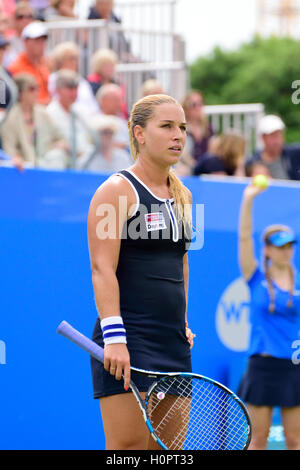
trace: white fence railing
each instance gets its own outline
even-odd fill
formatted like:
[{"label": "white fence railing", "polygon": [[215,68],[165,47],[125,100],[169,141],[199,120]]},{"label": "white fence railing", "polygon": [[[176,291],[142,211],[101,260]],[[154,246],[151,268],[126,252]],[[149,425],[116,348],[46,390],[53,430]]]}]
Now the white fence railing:
[{"label": "white fence railing", "polygon": [[257,146],[260,146],[260,141],[258,129],[259,121],[264,115],[264,104],[256,103],[258,104],[247,104],[225,105],[205,106],[205,111],[208,117],[215,133],[218,134],[229,129],[234,129],[238,130],[244,134],[247,140],[248,152],[252,152]]},{"label": "white fence railing", "polygon": [[[114,12],[122,22],[124,28],[142,29],[145,31],[156,31],[175,32],[175,11],[177,0],[116,0],[114,6]],[[76,12],[81,20],[87,18],[90,7],[94,4],[94,0],[76,0]]]},{"label": "white fence railing", "polygon": [[144,81],[150,78],[156,78],[162,86],[164,92],[172,96],[181,102],[186,92],[187,88],[186,78],[187,76],[185,63],[181,62],[171,62],[173,63],[155,64],[151,63],[145,64],[119,64],[117,67],[117,76],[120,82],[125,84],[126,88],[128,105],[129,109],[141,96],[141,87]]},{"label": "white fence railing", "polygon": [[81,71],[86,73],[87,63],[91,56],[97,49],[109,47],[115,51],[119,57],[122,63],[134,62],[137,63],[147,62],[155,63],[179,61],[184,61],[184,43],[180,36],[173,33],[162,31],[146,31],[142,29],[137,30],[133,29],[126,29],[116,23],[111,23],[104,20],[66,20],[68,21],[47,22],[49,33],[48,49],[50,50],[58,44],[67,41],[75,42],[81,49],[83,58],[81,64]]}]

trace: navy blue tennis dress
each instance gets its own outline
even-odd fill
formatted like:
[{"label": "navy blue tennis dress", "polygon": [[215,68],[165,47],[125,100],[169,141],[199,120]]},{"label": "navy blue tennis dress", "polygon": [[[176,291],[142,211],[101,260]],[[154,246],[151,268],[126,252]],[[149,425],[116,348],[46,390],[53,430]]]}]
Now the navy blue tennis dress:
[{"label": "navy blue tennis dress", "polygon": [[[116,273],[120,291],[120,308],[126,332],[131,365],[140,369],[169,372],[191,372],[191,357],[190,346],[186,337],[185,317],[186,303],[183,268],[183,257],[187,250],[190,242],[184,231],[182,222],[178,222],[173,200],[158,198],[150,190],[135,174],[128,170],[123,170],[119,175],[127,180],[134,190],[138,204],[135,214],[124,224],[118,264]],[[101,363],[91,358],[94,398],[98,398],[115,394],[125,393],[123,380],[118,381],[106,371]],[[147,391],[152,381],[132,372],[132,378],[140,391]],[[93,333],[93,340],[103,348],[103,338],[99,318],[97,318]]]}]

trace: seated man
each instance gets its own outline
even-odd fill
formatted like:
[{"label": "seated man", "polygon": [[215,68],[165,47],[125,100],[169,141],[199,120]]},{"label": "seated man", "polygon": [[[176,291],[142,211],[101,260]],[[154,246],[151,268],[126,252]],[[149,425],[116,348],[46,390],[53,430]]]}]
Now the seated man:
[{"label": "seated man", "polygon": [[[112,23],[121,24],[121,20],[114,14],[113,10],[114,4],[114,0],[96,0],[94,6],[90,10],[88,15],[88,19],[101,19],[106,20]],[[130,52],[130,45],[124,35],[122,31],[109,31],[109,48],[113,49],[118,55],[122,62],[126,62],[130,61],[131,57]]]},{"label": "seated man", "polygon": [[47,105],[50,100],[50,95],[48,90],[49,70],[46,60],[45,51],[48,34],[46,26],[41,22],[35,21],[30,23],[24,28],[21,36],[24,42],[24,52],[20,53],[16,60],[11,63],[8,67],[8,71],[14,76],[21,73],[26,73],[32,75],[36,78],[38,86],[38,103],[40,104]]},{"label": "seated man", "polygon": [[107,173],[113,173],[129,167],[134,163],[129,154],[124,150],[115,147],[113,139],[118,130],[118,122],[114,116],[100,115],[101,116],[94,117],[90,124],[92,128],[97,134],[97,138],[98,144],[94,151],[86,158],[81,158],[77,159],[77,168],[94,172]]},{"label": "seated man", "polygon": [[[64,69],[72,70],[77,73],[79,69],[80,49],[74,42],[64,42],[57,45],[52,51],[51,56],[53,71],[49,77],[49,91],[53,99],[56,93],[56,80],[58,71]],[[90,118],[90,116],[99,112],[99,107],[94,95],[90,83],[83,77],[79,77],[78,91],[76,105],[79,105],[85,114],[86,118]]]},{"label": "seated man", "polygon": [[118,130],[114,138],[115,146],[124,149],[129,152],[129,139],[128,124],[127,120],[122,117],[122,110],[123,96],[122,89],[118,85],[114,84],[106,84],[101,87],[97,93],[96,97],[98,101],[102,114],[105,115],[115,116],[116,120],[118,123]]},{"label": "seated man", "polygon": [[262,118],[259,126],[259,130],[263,143],[263,148],[261,151],[257,151],[247,163],[247,164],[255,161],[261,161],[267,168],[272,178],[296,180],[300,180],[300,144],[285,145],[285,138],[284,134],[285,126],[284,122],[277,115],[267,115]]},{"label": "seated man", "polygon": [[9,39],[9,48],[6,50],[3,63],[6,68],[9,65],[14,61],[15,61],[19,54],[24,51],[24,42],[21,36],[24,29],[29,23],[33,22],[35,18],[33,9],[29,3],[25,1],[21,1],[16,4],[15,10],[11,19],[12,26],[14,33]]},{"label": "seated man", "polygon": [[57,72],[56,83],[56,96],[51,102],[47,108],[48,113],[57,124],[69,147],[69,156],[68,167],[75,168],[77,159],[84,156],[86,154],[90,154],[94,147],[93,142],[93,135],[86,122],[82,111],[76,103],[80,78],[76,72],[71,70],[63,69]]}]

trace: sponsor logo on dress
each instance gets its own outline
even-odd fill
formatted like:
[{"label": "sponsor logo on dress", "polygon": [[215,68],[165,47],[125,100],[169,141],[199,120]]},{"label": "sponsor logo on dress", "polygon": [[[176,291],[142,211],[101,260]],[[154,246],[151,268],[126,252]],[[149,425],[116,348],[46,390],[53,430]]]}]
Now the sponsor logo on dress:
[{"label": "sponsor logo on dress", "polygon": [[149,213],[145,215],[145,219],[147,232],[149,232],[166,229],[166,225],[163,213],[161,212],[158,212],[154,213]]}]

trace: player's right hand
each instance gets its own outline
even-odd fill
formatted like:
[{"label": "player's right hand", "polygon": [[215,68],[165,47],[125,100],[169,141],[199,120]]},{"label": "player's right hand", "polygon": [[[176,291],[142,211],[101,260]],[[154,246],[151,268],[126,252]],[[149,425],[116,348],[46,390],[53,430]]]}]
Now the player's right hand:
[{"label": "player's right hand", "polygon": [[259,187],[253,184],[253,181],[245,188],[244,193],[244,197],[246,198],[253,199],[263,192],[266,191],[267,188],[265,188]]},{"label": "player's right hand", "polygon": [[106,345],[104,349],[104,367],[106,371],[110,372],[111,375],[115,376],[116,380],[120,380],[124,377],[124,388],[127,392],[130,384],[130,359],[129,352],[126,345],[127,344],[120,343],[114,344]]}]

